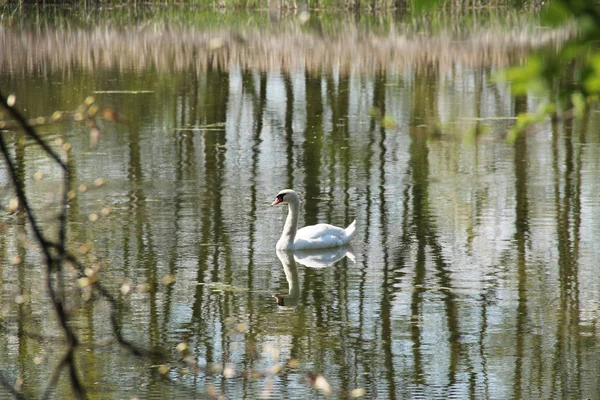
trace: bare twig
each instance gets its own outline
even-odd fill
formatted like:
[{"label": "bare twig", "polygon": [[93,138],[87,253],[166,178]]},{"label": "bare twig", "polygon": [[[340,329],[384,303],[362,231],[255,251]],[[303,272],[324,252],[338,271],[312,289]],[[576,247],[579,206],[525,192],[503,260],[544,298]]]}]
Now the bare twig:
[{"label": "bare twig", "polygon": [[[121,325],[117,317],[117,312],[120,308],[118,302],[114,297],[100,282],[97,281],[91,284],[94,290],[98,292],[102,298],[110,304],[110,318],[112,330],[118,343],[124,347],[133,354],[137,356],[144,356],[163,357],[165,356],[164,352],[156,350],[141,349],[123,337],[121,331]],[[79,272],[79,277],[85,277],[85,266],[73,255],[67,251],[63,252],[64,260],[72,264]],[[59,245],[55,243],[49,242],[48,246],[57,248]]]},{"label": "bare twig", "polygon": [[[75,358],[76,348],[82,344],[70,324],[66,306],[66,294],[64,290],[64,266],[66,262],[72,264],[78,272],[78,278],[85,277],[86,267],[73,255],[67,250],[67,214],[70,186],[70,171],[67,163],[42,140],[22,114],[9,105],[6,97],[0,91],[0,102],[9,112],[14,121],[2,121],[1,129],[21,129],[46,152],[50,158],[59,165],[63,173],[63,184],[61,196],[61,211],[59,217],[59,233],[58,242],[51,241],[43,232],[25,193],[24,187],[17,174],[17,170],[4,136],[0,131],[0,149],[7,165],[8,172],[19,202],[24,209],[35,238],[41,249],[45,267],[45,284],[60,325],[66,345],[64,353],[53,369],[42,398],[48,398],[52,395],[61,374],[67,369],[74,396],[78,398],[86,398],[86,391],[80,379]],[[90,286],[100,297],[109,303],[112,333],[117,342],[133,354],[142,357],[166,357],[164,351],[153,349],[144,349],[137,346],[123,336],[121,324],[118,319],[118,311],[121,309],[117,300],[100,282],[94,280]],[[115,111],[108,108],[99,109],[95,106],[93,98],[88,98],[78,112],[93,130],[97,129],[94,117],[100,117],[117,122],[128,123]],[[0,384],[18,399],[22,397],[14,386],[10,385],[4,377],[0,374]],[[45,118],[43,124],[58,122],[73,117],[77,113],[62,113],[57,117]],[[40,117],[35,124],[42,124]],[[39,339],[47,339],[40,335]]]},{"label": "bare twig", "polygon": [[[64,253],[65,216],[61,215],[59,256],[55,257],[51,254],[49,242],[40,227],[36,217],[32,210],[22,184],[19,180],[16,168],[4,139],[4,135],[0,134],[0,150],[3,155],[19,202],[24,208],[35,237],[41,248],[46,269],[46,286],[61,327],[66,337],[67,349],[65,354],[66,362],[70,369],[71,385],[78,398],[85,398],[85,391],[76,372],[74,350],[78,343],[77,337],[69,325],[62,294],[62,269]],[[0,100],[2,104],[9,112],[13,118],[21,124],[24,131],[32,139],[60,166],[64,174],[64,182],[69,183],[69,172],[65,163],[36,133],[27,123],[25,118],[15,109],[9,105],[6,97],[0,91]],[[58,294],[53,283],[53,271],[55,271],[59,282],[59,289]],[[66,191],[63,195],[63,214],[66,213]],[[64,189],[68,189],[67,185]]]}]

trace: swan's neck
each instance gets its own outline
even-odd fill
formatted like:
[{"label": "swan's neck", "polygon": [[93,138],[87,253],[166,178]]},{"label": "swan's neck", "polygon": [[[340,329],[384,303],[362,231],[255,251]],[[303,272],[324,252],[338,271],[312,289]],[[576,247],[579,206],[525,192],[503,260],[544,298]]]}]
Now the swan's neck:
[{"label": "swan's neck", "polygon": [[277,244],[278,249],[292,249],[297,229],[298,217],[298,211],[299,205],[296,201],[296,203],[289,203],[288,207],[289,207],[288,213],[282,234]]}]

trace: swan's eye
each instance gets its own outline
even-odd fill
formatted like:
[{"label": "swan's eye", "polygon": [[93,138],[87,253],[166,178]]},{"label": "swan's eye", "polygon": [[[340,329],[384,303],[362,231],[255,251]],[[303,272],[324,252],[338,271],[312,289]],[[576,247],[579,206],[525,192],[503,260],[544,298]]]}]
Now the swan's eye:
[{"label": "swan's eye", "polygon": [[283,194],[279,194],[277,197],[277,199],[281,202],[282,202],[285,195]]}]

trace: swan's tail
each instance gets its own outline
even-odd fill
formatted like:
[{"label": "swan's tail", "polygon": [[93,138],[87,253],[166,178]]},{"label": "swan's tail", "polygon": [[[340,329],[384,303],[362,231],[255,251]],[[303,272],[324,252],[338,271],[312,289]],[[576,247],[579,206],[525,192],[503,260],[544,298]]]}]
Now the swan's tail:
[{"label": "swan's tail", "polygon": [[356,220],[354,220],[344,231],[347,239],[346,239],[345,243],[349,243],[355,235],[356,233]]}]

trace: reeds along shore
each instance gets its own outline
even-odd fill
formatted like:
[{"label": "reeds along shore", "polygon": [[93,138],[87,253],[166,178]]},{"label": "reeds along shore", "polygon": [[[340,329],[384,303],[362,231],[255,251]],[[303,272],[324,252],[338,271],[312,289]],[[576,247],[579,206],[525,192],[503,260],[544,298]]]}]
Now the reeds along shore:
[{"label": "reeds along shore", "polygon": [[542,46],[558,46],[572,35],[571,29],[543,30],[522,25],[509,28],[493,27],[466,32],[449,30],[427,35],[396,30],[393,26],[383,33],[368,33],[350,23],[342,24],[336,33],[313,32],[291,24],[270,29],[239,28],[234,31],[223,29],[210,29],[202,32],[196,28],[157,22],[151,22],[118,28],[108,25],[85,27],[23,27],[13,28],[0,25],[0,47],[6,49],[0,61],[1,70],[17,73],[42,73],[59,70],[68,71],[75,66],[86,69],[104,68],[141,71],[151,68],[159,71],[204,70],[211,65],[226,69],[234,65],[249,69],[294,71],[298,68],[313,70],[330,70],[371,72],[381,69],[435,64],[443,71],[458,62],[466,66],[507,66],[523,60],[531,49]]},{"label": "reeds along shore", "polygon": [[[402,12],[408,9],[419,9],[433,6],[446,8],[455,11],[460,11],[470,8],[501,7],[512,7],[537,8],[543,5],[543,0],[187,0],[182,2],[187,5],[206,6],[217,8],[254,9],[277,8],[289,10],[307,9],[316,10],[351,10],[362,11],[385,10],[394,10]],[[92,6],[97,4],[124,5],[148,4],[148,2],[138,0],[130,1],[98,0],[57,0],[51,4],[66,5]],[[45,4],[45,1],[33,0],[7,0],[6,4],[29,5]],[[182,4],[179,0],[159,0],[153,4]]]}]

